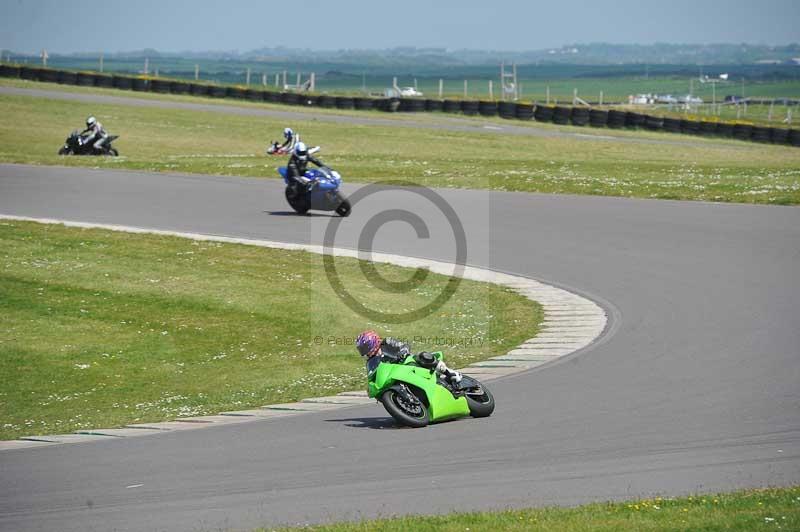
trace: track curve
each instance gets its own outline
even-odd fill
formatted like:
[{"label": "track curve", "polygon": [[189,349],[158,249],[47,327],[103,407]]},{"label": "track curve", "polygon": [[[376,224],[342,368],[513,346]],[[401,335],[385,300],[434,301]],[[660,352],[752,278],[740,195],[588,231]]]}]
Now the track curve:
[{"label": "track curve", "polygon": [[[571,356],[557,364],[496,382],[497,412],[486,420],[448,423],[417,431],[388,429],[384,412],[373,406],[272,421],[116,441],[4,452],[0,457],[0,530],[119,530],[240,528],[390,515],[556,504],[798,483],[800,477],[800,333],[796,318],[800,313],[800,210],[793,208],[441,190],[464,223],[471,248],[468,262],[565,286],[611,305],[615,333],[591,348],[589,356]],[[57,218],[319,244],[327,218],[286,216],[279,182],[262,180],[0,165],[0,213]],[[442,234],[417,242],[408,227],[386,226],[376,241],[380,250],[447,260],[454,251]],[[382,203],[401,204],[435,220],[436,213],[409,194],[354,208],[340,245],[354,247],[361,228]]]}]

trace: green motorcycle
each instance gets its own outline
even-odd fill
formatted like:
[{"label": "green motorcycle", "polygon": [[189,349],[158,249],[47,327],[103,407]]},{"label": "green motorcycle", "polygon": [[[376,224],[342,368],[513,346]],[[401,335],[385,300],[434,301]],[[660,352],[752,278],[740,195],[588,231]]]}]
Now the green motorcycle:
[{"label": "green motorcycle", "polygon": [[435,373],[434,366],[444,355],[440,352],[401,355],[395,358],[386,355],[373,357],[367,362],[368,376],[368,396],[379,400],[388,412],[399,424],[417,428],[433,423],[466,416],[479,417],[487,417],[492,414],[496,403],[490,391],[476,379],[463,375],[460,383],[453,383]]}]

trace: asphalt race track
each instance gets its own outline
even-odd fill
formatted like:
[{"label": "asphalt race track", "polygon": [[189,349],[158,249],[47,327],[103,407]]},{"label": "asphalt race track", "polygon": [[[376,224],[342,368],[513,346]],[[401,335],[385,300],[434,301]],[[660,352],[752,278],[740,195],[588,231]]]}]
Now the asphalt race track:
[{"label": "asphalt race track", "polygon": [[[200,430],[78,444],[0,452],[0,530],[188,530],[251,527],[418,513],[580,503],[656,495],[800,484],[800,208],[469,191],[439,190],[463,221],[468,239],[470,263],[537,278],[580,292],[607,308],[611,328],[596,344],[559,362],[493,382],[498,409],[488,420],[467,419],[416,430],[396,429],[378,405]],[[0,213],[118,224],[307,243],[320,241],[329,217],[288,215],[280,182],[251,179],[0,165]],[[409,226],[391,222],[378,231],[376,250],[448,260],[454,256],[449,234],[434,207],[416,194],[382,192],[355,206],[335,244],[355,248],[360,231],[371,216],[386,208],[406,208],[430,223],[431,238],[419,241]]]}]

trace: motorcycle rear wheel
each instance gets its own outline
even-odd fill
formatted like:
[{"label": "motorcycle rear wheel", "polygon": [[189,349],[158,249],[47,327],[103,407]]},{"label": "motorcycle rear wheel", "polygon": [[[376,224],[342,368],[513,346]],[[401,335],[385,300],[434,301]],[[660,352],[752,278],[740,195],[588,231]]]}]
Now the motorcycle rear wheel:
[{"label": "motorcycle rear wheel", "polygon": [[118,150],[117,150],[114,148],[110,148],[109,150],[109,154],[116,157],[117,156],[119,155]]},{"label": "motorcycle rear wheel", "polygon": [[299,192],[295,193],[291,190],[291,187],[287,186],[285,190],[285,196],[287,201],[292,208],[299,214],[306,214],[310,207],[309,202],[304,198],[303,194]]},{"label": "motorcycle rear wheel", "polygon": [[412,404],[400,394],[397,390],[390,389],[381,394],[381,401],[387,411],[399,424],[415,428],[421,428],[427,426],[430,420],[428,410],[424,404],[418,398],[416,404]]}]

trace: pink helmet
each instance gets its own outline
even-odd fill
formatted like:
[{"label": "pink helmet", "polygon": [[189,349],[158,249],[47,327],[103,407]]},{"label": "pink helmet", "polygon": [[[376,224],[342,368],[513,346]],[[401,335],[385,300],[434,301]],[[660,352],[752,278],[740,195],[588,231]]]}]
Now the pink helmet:
[{"label": "pink helmet", "polygon": [[373,357],[380,351],[381,339],[379,335],[374,330],[369,330],[361,333],[356,340],[356,347],[360,354],[369,358]]}]

